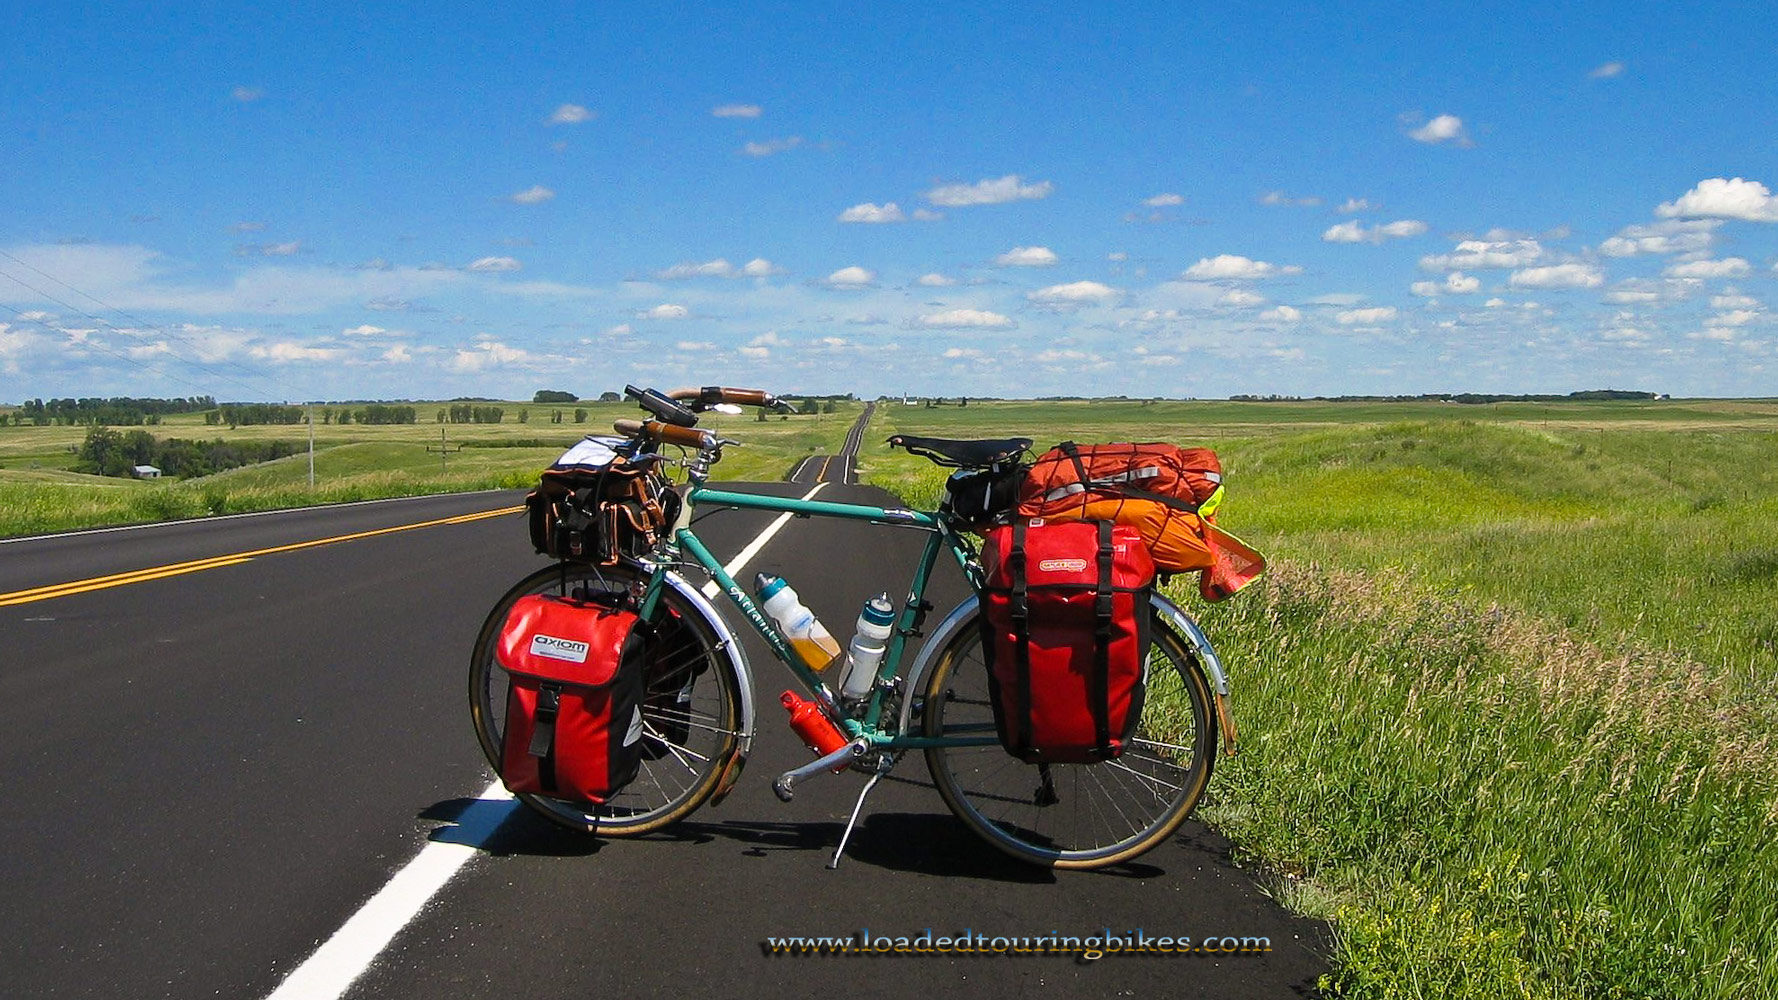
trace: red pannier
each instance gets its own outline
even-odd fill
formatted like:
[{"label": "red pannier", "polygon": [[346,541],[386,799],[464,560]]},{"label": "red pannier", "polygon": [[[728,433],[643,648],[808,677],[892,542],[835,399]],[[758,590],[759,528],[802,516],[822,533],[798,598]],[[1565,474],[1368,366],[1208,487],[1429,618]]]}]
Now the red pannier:
[{"label": "red pannier", "polygon": [[982,621],[992,703],[1001,744],[1026,763],[1082,763],[1112,759],[1124,753],[1139,721],[1145,694],[1144,672],[1150,625],[1150,597],[1156,569],[1137,530],[1106,521],[1053,524],[1022,518],[986,533],[982,562],[986,580]]},{"label": "red pannier", "polygon": [[508,790],[579,802],[604,803],[635,777],[644,751],[641,707],[644,697],[645,633],[636,614],[594,603],[547,595],[521,597],[508,613],[497,647],[497,662],[511,675],[500,772]]}]

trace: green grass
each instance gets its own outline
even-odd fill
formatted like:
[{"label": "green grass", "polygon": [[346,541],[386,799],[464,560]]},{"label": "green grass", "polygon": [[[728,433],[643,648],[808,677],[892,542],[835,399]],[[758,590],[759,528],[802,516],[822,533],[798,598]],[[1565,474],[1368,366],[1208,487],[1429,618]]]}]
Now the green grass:
[{"label": "green grass", "polygon": [[[886,429],[960,437],[1026,433],[1044,446],[1060,439],[1211,442],[1224,457],[1230,495],[1220,520],[1273,557],[1269,580],[1199,615],[1232,670],[1243,751],[1220,762],[1204,813],[1271,875],[1284,902],[1335,922],[1332,993],[1363,997],[1778,997],[1778,675],[1778,408],[1761,401],[1676,401],[1664,403],[1478,407],[1431,404],[993,404],[941,410],[889,407]],[[867,476],[920,502],[935,502],[944,474],[920,460],[867,451]],[[1176,597],[1197,605],[1193,581],[1179,580]]]},{"label": "green grass", "polygon": [[[0,537],[73,529],[401,496],[529,486],[562,451],[588,433],[609,433],[612,420],[641,414],[633,404],[548,405],[505,403],[506,419],[502,424],[317,425],[314,490],[308,487],[308,455],[303,454],[180,482],[145,482],[89,476],[71,471],[85,427],[0,427]],[[721,480],[779,480],[801,458],[813,452],[836,452],[863,404],[841,404],[837,413],[759,421],[752,415],[705,414],[699,425],[743,444],[728,449],[712,475]],[[205,426],[201,414],[186,414],[145,429],[162,438],[307,441],[304,426]],[[585,424],[571,422],[576,405],[590,411]],[[438,449],[441,429],[451,450],[441,464]],[[421,419],[429,418],[440,404],[418,404]],[[564,423],[548,422],[551,409],[564,412]],[[526,424],[515,422],[520,408],[531,412]]]}]

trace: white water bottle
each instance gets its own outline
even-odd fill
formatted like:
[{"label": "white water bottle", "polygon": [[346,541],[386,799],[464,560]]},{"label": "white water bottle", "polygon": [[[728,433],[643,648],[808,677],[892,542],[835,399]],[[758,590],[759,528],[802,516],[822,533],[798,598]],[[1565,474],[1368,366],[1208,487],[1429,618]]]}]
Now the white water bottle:
[{"label": "white water bottle", "polygon": [[866,695],[874,683],[887,647],[888,638],[894,633],[894,608],[886,592],[866,602],[857,621],[854,636],[849,646],[841,681],[841,694],[848,699],[859,699]]},{"label": "white water bottle", "polygon": [[803,605],[795,592],[782,577],[761,573],[756,575],[755,586],[761,608],[774,621],[792,649],[812,671],[821,672],[832,666],[841,656],[841,648],[811,611]]}]

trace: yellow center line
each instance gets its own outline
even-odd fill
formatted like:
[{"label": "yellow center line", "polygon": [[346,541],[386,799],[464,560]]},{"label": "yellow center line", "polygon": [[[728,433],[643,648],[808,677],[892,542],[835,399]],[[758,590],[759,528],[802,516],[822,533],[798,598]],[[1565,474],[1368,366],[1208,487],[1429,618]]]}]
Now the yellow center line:
[{"label": "yellow center line", "polygon": [[257,557],[429,527],[464,523],[514,513],[524,509],[522,505],[348,534],[196,560],[0,594],[0,607],[10,606],[136,583],[243,563]]},{"label": "yellow center line", "polygon": [[824,458],[823,464],[817,478],[817,482],[822,482],[825,478],[829,464],[832,460],[832,456],[828,456]]}]

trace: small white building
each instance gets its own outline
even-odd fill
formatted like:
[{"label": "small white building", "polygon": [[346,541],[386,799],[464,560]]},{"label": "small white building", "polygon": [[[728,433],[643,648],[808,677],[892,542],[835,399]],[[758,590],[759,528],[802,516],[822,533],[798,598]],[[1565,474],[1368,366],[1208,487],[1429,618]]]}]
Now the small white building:
[{"label": "small white building", "polygon": [[132,476],[139,479],[156,479],[161,477],[162,473],[160,469],[151,465],[136,465],[132,467]]}]

